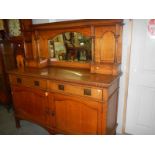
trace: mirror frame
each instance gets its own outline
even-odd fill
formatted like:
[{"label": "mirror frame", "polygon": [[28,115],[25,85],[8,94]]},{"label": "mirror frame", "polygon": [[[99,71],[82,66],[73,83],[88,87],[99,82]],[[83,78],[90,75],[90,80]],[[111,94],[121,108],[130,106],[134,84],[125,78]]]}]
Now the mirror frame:
[{"label": "mirror frame", "polygon": [[[91,60],[89,61],[84,62],[86,61],[51,61],[50,56],[50,54],[49,57],[49,66],[62,67],[76,68],[89,69],[90,69],[91,65],[94,55],[93,56],[94,50],[94,41],[92,36],[88,35],[84,35],[83,33],[76,31],[72,31],[68,30],[70,31],[65,31],[58,33],[51,37],[48,37],[47,42],[49,48],[49,46],[48,41],[51,40],[52,40],[56,37],[64,33],[70,32],[74,32],[79,33],[83,36],[91,39]],[[49,50],[48,53],[49,54]]]}]

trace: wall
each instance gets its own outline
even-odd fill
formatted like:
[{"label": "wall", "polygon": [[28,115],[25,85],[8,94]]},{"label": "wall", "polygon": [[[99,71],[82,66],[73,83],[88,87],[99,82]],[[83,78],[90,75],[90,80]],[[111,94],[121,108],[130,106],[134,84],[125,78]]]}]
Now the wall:
[{"label": "wall", "polygon": [[72,19],[32,19],[32,23],[35,24],[40,24],[45,23],[56,22],[63,21],[74,20]]},{"label": "wall", "polygon": [[[140,134],[140,135],[144,134],[146,135],[155,134],[155,80],[155,39],[148,31],[148,27],[150,20],[145,19],[141,20],[137,19],[138,20],[133,20],[133,28],[132,39],[131,54],[130,69],[129,84],[128,95],[127,108],[126,125],[125,132],[131,134]],[[151,29],[154,29],[153,24]]]},{"label": "wall", "polygon": [[49,19],[32,19],[32,23],[35,24],[36,24],[49,23]]},{"label": "wall", "polygon": [[119,94],[118,109],[118,114],[117,121],[118,125],[117,129],[117,133],[120,134],[122,133],[122,129],[123,113],[124,103],[125,87],[125,81],[126,77],[125,74],[127,70],[126,68],[127,66],[127,57],[128,49],[130,45],[129,44],[129,20],[124,20],[124,24],[125,24],[123,27],[123,34],[122,49],[122,66],[121,64],[122,75],[120,79],[120,85]]}]

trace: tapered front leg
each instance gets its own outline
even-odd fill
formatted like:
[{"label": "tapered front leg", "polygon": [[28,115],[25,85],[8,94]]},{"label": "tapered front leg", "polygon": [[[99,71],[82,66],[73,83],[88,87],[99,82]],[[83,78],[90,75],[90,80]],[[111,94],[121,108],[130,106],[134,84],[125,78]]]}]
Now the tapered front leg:
[{"label": "tapered front leg", "polygon": [[20,128],[21,127],[20,124],[20,120],[17,118],[15,118],[16,126],[16,128]]}]

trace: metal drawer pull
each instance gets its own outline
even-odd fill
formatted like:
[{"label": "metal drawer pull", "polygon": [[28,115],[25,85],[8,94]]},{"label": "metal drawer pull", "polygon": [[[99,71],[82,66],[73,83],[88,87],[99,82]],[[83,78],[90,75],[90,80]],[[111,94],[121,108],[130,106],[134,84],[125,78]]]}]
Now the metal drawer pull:
[{"label": "metal drawer pull", "polygon": [[45,92],[45,96],[48,96],[48,92]]},{"label": "metal drawer pull", "polygon": [[58,85],[58,89],[61,90],[65,91],[64,90],[64,85],[60,85],[62,84]]},{"label": "metal drawer pull", "polygon": [[39,81],[34,81],[34,85],[37,86],[39,86],[39,84],[40,86]]},{"label": "metal drawer pull", "polygon": [[21,84],[22,82],[21,78],[17,78],[16,80],[18,81],[16,82]]},{"label": "metal drawer pull", "polygon": [[84,89],[84,95],[92,96],[91,95],[91,89]]}]

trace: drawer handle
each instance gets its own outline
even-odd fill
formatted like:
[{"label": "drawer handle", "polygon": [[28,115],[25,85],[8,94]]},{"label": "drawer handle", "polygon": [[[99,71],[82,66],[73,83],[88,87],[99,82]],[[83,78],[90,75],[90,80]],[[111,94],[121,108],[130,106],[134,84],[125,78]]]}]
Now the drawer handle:
[{"label": "drawer handle", "polygon": [[17,78],[16,80],[18,81],[16,82],[21,84],[22,82],[21,78]]},{"label": "drawer handle", "polygon": [[84,89],[84,95],[92,96],[91,95],[91,89]]},{"label": "drawer handle", "polygon": [[64,85],[60,85],[62,84],[58,85],[58,89],[61,90],[65,91],[64,90]]},{"label": "drawer handle", "polygon": [[47,97],[48,96],[48,92],[45,92],[45,96]]},{"label": "drawer handle", "polygon": [[40,86],[39,81],[34,81],[34,85],[37,86],[39,86],[39,84]]}]

